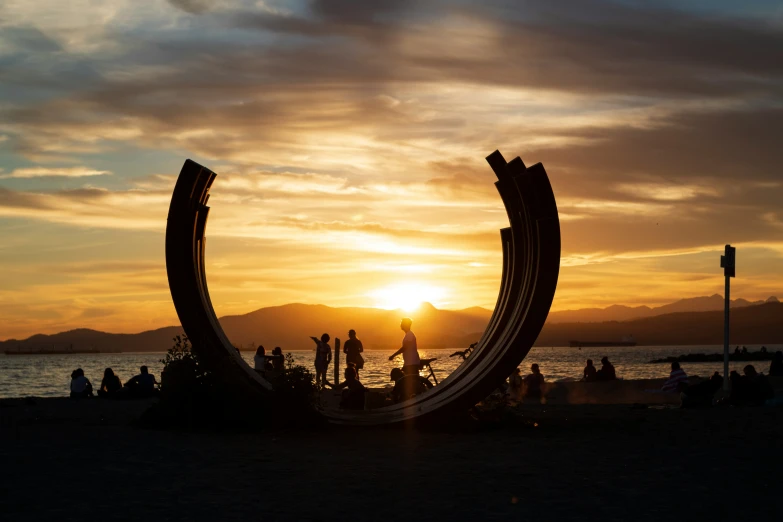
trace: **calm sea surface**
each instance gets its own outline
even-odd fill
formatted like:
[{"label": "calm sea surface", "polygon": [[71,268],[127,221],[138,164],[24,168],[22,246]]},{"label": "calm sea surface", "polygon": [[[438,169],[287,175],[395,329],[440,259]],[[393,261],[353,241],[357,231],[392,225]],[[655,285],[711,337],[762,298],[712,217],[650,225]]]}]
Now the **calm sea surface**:
[{"label": "calm sea surface", "polygon": [[[29,355],[0,356],[0,398],[35,396],[42,397],[60,397],[68,395],[71,371],[81,366],[96,389],[99,385],[105,368],[110,366],[123,382],[138,373],[140,365],[147,365],[152,373],[159,377],[162,367],[163,353],[123,353],[117,354]],[[668,364],[648,364],[649,360],[688,353],[722,353],[722,346],[668,346],[664,347],[632,347],[596,348],[534,347],[520,366],[525,375],[531,363],[538,363],[547,381],[579,379],[586,359],[591,358],[600,368],[600,358],[606,354],[615,366],[619,377],[626,379],[659,378],[668,376],[669,368]],[[364,354],[365,366],[360,375],[363,384],[373,387],[382,387],[388,383],[389,373],[394,364],[388,361],[391,351],[369,351]],[[444,378],[462,362],[457,358],[448,358],[454,349],[444,350],[419,350],[422,358],[438,357],[433,366],[439,379]],[[690,375],[709,376],[715,371],[722,371],[722,363],[683,363],[683,369]],[[297,363],[312,367],[315,351],[293,351]],[[754,363],[759,371],[768,372],[769,362]],[[783,350],[783,345],[766,345],[769,351]],[[746,363],[731,363],[731,369],[741,370]],[[252,365],[252,352],[243,352],[243,357]],[[761,345],[746,345],[749,350],[756,351]],[[329,367],[329,379],[333,378],[333,368]],[[394,363],[402,365],[399,356]]]}]

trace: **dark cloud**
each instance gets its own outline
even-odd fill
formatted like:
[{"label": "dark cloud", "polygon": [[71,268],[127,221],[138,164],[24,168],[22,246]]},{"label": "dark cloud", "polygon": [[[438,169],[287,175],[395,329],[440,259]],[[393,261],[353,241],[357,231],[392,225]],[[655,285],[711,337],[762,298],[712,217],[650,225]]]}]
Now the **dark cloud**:
[{"label": "dark cloud", "polygon": [[[283,15],[243,13],[234,19],[241,26],[322,39],[329,38],[330,53],[323,57],[323,41],[307,46],[297,46],[297,63],[304,67],[316,66],[315,78],[319,69],[332,69],[343,60],[352,62],[356,75],[375,70],[373,64],[383,63],[387,68],[375,77],[376,81],[403,81],[450,80],[587,93],[613,93],[629,95],[725,96],[731,94],[781,95],[783,70],[779,49],[783,47],[783,29],[758,19],[729,19],[643,5],[624,5],[595,0],[561,2],[529,1],[522,4],[482,3],[481,7],[429,3],[426,9],[417,4],[418,19],[383,18],[388,11],[371,7],[351,8],[352,2],[324,2],[315,4],[314,11],[324,16],[311,18]],[[449,15],[462,14],[464,25],[476,24],[494,31],[482,38],[474,52],[453,52],[462,48],[461,39],[472,36],[470,29],[425,23]],[[413,49],[401,50],[399,41],[414,40]],[[392,12],[406,14],[406,5]]]},{"label": "dark cloud", "polygon": [[416,2],[409,0],[375,0],[371,2],[357,2],[353,0],[313,0],[310,5],[312,12],[326,20],[333,21],[357,23],[376,23],[381,20],[394,18],[409,12],[415,6]]},{"label": "dark cloud", "polygon": [[35,194],[29,193],[19,192],[0,187],[0,207],[19,208],[42,209],[48,208]]},{"label": "dark cloud", "polygon": [[212,8],[217,2],[214,0],[167,0],[170,4],[176,8],[191,14],[201,14]]},{"label": "dark cloud", "polygon": [[714,179],[719,188],[725,189],[732,184],[738,188],[749,187],[752,181],[781,181],[780,166],[783,162],[783,149],[779,145],[783,130],[783,108],[749,109],[726,109],[722,110],[685,112],[668,116],[656,122],[649,128],[622,126],[598,128],[561,129],[556,135],[583,140],[556,148],[526,148],[525,156],[545,163],[549,171],[564,170],[570,182],[584,186],[593,185],[604,186],[612,180],[640,181],[640,173],[664,183],[685,183],[700,179]]}]

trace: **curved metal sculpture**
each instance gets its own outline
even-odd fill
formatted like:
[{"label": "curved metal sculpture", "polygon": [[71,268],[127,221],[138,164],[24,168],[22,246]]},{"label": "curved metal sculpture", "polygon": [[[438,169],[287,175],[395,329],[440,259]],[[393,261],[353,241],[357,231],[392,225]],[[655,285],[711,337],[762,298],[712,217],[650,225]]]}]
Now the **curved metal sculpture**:
[{"label": "curved metal sculpture", "polygon": [[[491,393],[519,364],[531,349],[545,322],[555,293],[560,266],[560,230],[556,201],[544,167],[539,163],[527,168],[519,157],[507,163],[499,152],[495,152],[486,158],[498,178],[496,186],[507,211],[510,227],[502,229],[503,267],[499,296],[487,329],[468,359],[432,390],[399,404],[365,411],[327,410],[323,412],[333,423],[363,425],[389,424],[409,420],[438,419],[460,410],[466,410]],[[230,342],[220,326],[209,297],[205,272],[205,234],[208,211],[209,189],[217,174],[187,159],[173,191],[166,232],[166,257],[168,278],[174,304],[183,328],[192,342],[194,350],[213,371],[221,373],[251,393],[272,393],[271,385],[245,362]]]}]

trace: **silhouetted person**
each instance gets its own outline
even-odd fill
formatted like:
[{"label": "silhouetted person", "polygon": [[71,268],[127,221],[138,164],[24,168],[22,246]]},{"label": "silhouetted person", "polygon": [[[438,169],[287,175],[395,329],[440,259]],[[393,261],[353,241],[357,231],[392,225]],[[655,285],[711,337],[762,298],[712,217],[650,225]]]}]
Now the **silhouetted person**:
[{"label": "silhouetted person", "polygon": [[601,369],[596,372],[596,380],[601,381],[608,381],[617,379],[616,372],[614,366],[609,362],[608,357],[604,356],[601,360],[602,365]]},{"label": "silhouetted person", "polygon": [[760,350],[760,353],[766,354],[767,353],[767,349],[766,346],[762,346]]},{"label": "silhouetted person", "polygon": [[662,387],[662,392],[682,392],[688,385],[688,377],[684,370],[681,369],[679,362],[671,362],[671,370],[669,378],[665,382]]},{"label": "silhouetted person", "polygon": [[109,398],[116,392],[122,388],[122,384],[118,376],[116,376],[111,368],[105,368],[104,374],[98,394],[99,397],[105,398]]},{"label": "silhouetted person", "polygon": [[357,377],[359,370],[363,369],[364,361],[362,354],[363,348],[362,342],[357,338],[355,330],[351,329],[348,333],[349,339],[344,343],[343,351],[346,355],[346,363],[353,363],[357,372]]},{"label": "silhouetted person", "polygon": [[391,395],[394,402],[401,402],[426,391],[432,386],[426,378],[422,377],[417,373],[413,374],[405,374],[401,368],[393,368],[390,373],[390,380],[395,382]]},{"label": "silhouetted person", "polygon": [[744,354],[748,354],[748,350],[747,350],[746,346],[743,345],[741,352],[741,354],[746,355]]},{"label": "silhouetted person", "polygon": [[417,342],[415,334],[411,331],[412,321],[410,318],[402,318],[400,327],[405,333],[401,348],[389,357],[390,362],[399,354],[403,354],[403,366],[402,371],[407,375],[418,374],[420,367],[420,359],[417,347]]},{"label": "silhouetted person", "polygon": [[285,367],[285,359],[281,347],[275,347],[272,352],[272,362],[273,370],[279,373],[283,372]]},{"label": "silhouetted person", "polygon": [[763,374],[758,373],[753,365],[746,365],[743,369],[744,378],[747,379],[747,383],[748,399],[755,404],[763,404],[765,401],[774,397],[774,390],[769,381]]},{"label": "silhouetted person", "polygon": [[254,369],[258,372],[262,373],[266,371],[267,358],[265,352],[265,348],[261,345],[259,345],[254,356]]},{"label": "silhouetted person", "polygon": [[590,382],[596,380],[597,370],[593,364],[592,358],[586,361],[586,366],[583,371],[583,381]]},{"label": "silhouetted person", "polygon": [[72,379],[70,385],[70,398],[85,398],[93,396],[93,389],[89,380],[85,377],[83,369],[79,368],[72,372],[71,377]]},{"label": "silhouetted person", "polygon": [[323,333],[320,339],[311,336],[311,338],[316,344],[315,368],[316,370],[316,386],[324,385],[328,382],[326,376],[328,367],[332,359],[332,351],[330,345],[328,344],[330,337],[327,333]]},{"label": "silhouetted person", "polygon": [[774,390],[765,376],[758,373],[753,365],[746,365],[743,370],[743,375],[738,374],[735,370],[730,373],[731,388],[730,402],[739,405],[754,405],[763,404],[766,400],[774,397]]},{"label": "silhouetted person", "polygon": [[142,397],[149,397],[156,394],[156,390],[155,386],[158,384],[155,376],[149,373],[147,366],[140,366],[140,374],[133,377],[127,382],[125,386],[130,392],[132,396],[141,398]]},{"label": "silhouetted person", "polygon": [[776,351],[770,364],[768,375],[778,377],[783,376],[783,351]]},{"label": "silhouetted person", "polygon": [[688,386],[681,394],[681,406],[684,408],[698,408],[711,407],[715,394],[722,386],[723,382],[723,378],[718,372],[714,372],[711,378],[693,385]]},{"label": "silhouetted person", "polygon": [[541,399],[543,393],[544,381],[544,377],[540,372],[538,364],[531,364],[531,374],[525,377],[523,382],[524,392],[524,398],[529,399]]},{"label": "silhouetted person", "polygon": [[734,351],[734,355],[739,355],[741,354],[739,346],[736,346]]},{"label": "silhouetted person", "polygon": [[523,387],[523,378],[521,377],[519,368],[517,366],[509,377],[508,394],[510,399],[516,401],[522,400],[521,399]]},{"label": "silhouetted person", "polygon": [[332,386],[336,390],[343,390],[341,398],[340,407],[346,409],[359,410],[364,408],[365,397],[366,389],[357,378],[357,372],[352,362],[344,371],[345,382]]}]

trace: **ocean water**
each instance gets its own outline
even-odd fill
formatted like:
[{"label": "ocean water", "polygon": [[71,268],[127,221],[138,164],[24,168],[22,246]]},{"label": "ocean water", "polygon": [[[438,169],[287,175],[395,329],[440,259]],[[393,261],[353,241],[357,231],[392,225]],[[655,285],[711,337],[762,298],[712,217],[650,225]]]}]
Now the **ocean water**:
[{"label": "ocean water", "polygon": [[[80,366],[96,389],[99,385],[105,368],[110,366],[123,382],[137,374],[140,365],[147,365],[152,373],[159,376],[163,366],[160,360],[164,357],[163,353],[115,353],[111,354],[9,355],[0,354],[0,398],[35,396],[40,397],[61,397],[69,395],[70,373]],[[601,356],[607,356],[614,365],[620,378],[637,379],[667,377],[670,369],[668,364],[649,364],[649,360],[690,353],[722,353],[722,346],[676,346],[654,347],[639,346],[602,348],[534,347],[520,366],[524,375],[529,372],[529,365],[537,362],[547,381],[579,379],[586,359],[591,358],[599,368]],[[394,363],[387,361],[391,351],[368,351],[364,353],[365,367],[360,373],[361,382],[370,387],[383,387],[389,383],[389,372],[396,365],[401,365],[401,358],[397,358]],[[456,349],[420,350],[421,358],[438,357],[433,364],[438,379],[443,379],[462,362],[460,358],[448,358]],[[683,363],[683,368],[689,375],[708,376],[715,371],[722,372],[722,363]],[[297,363],[312,367],[315,351],[293,351]],[[759,362],[754,364],[759,371],[767,373],[769,362]],[[730,369],[741,371],[747,362],[730,363]],[[243,352],[243,358],[252,365],[253,352]],[[766,345],[769,351],[783,350],[783,345]],[[748,350],[757,351],[761,345],[747,345]],[[333,380],[333,367],[329,368],[328,378]],[[345,364],[344,354],[341,358],[341,368]]]}]

